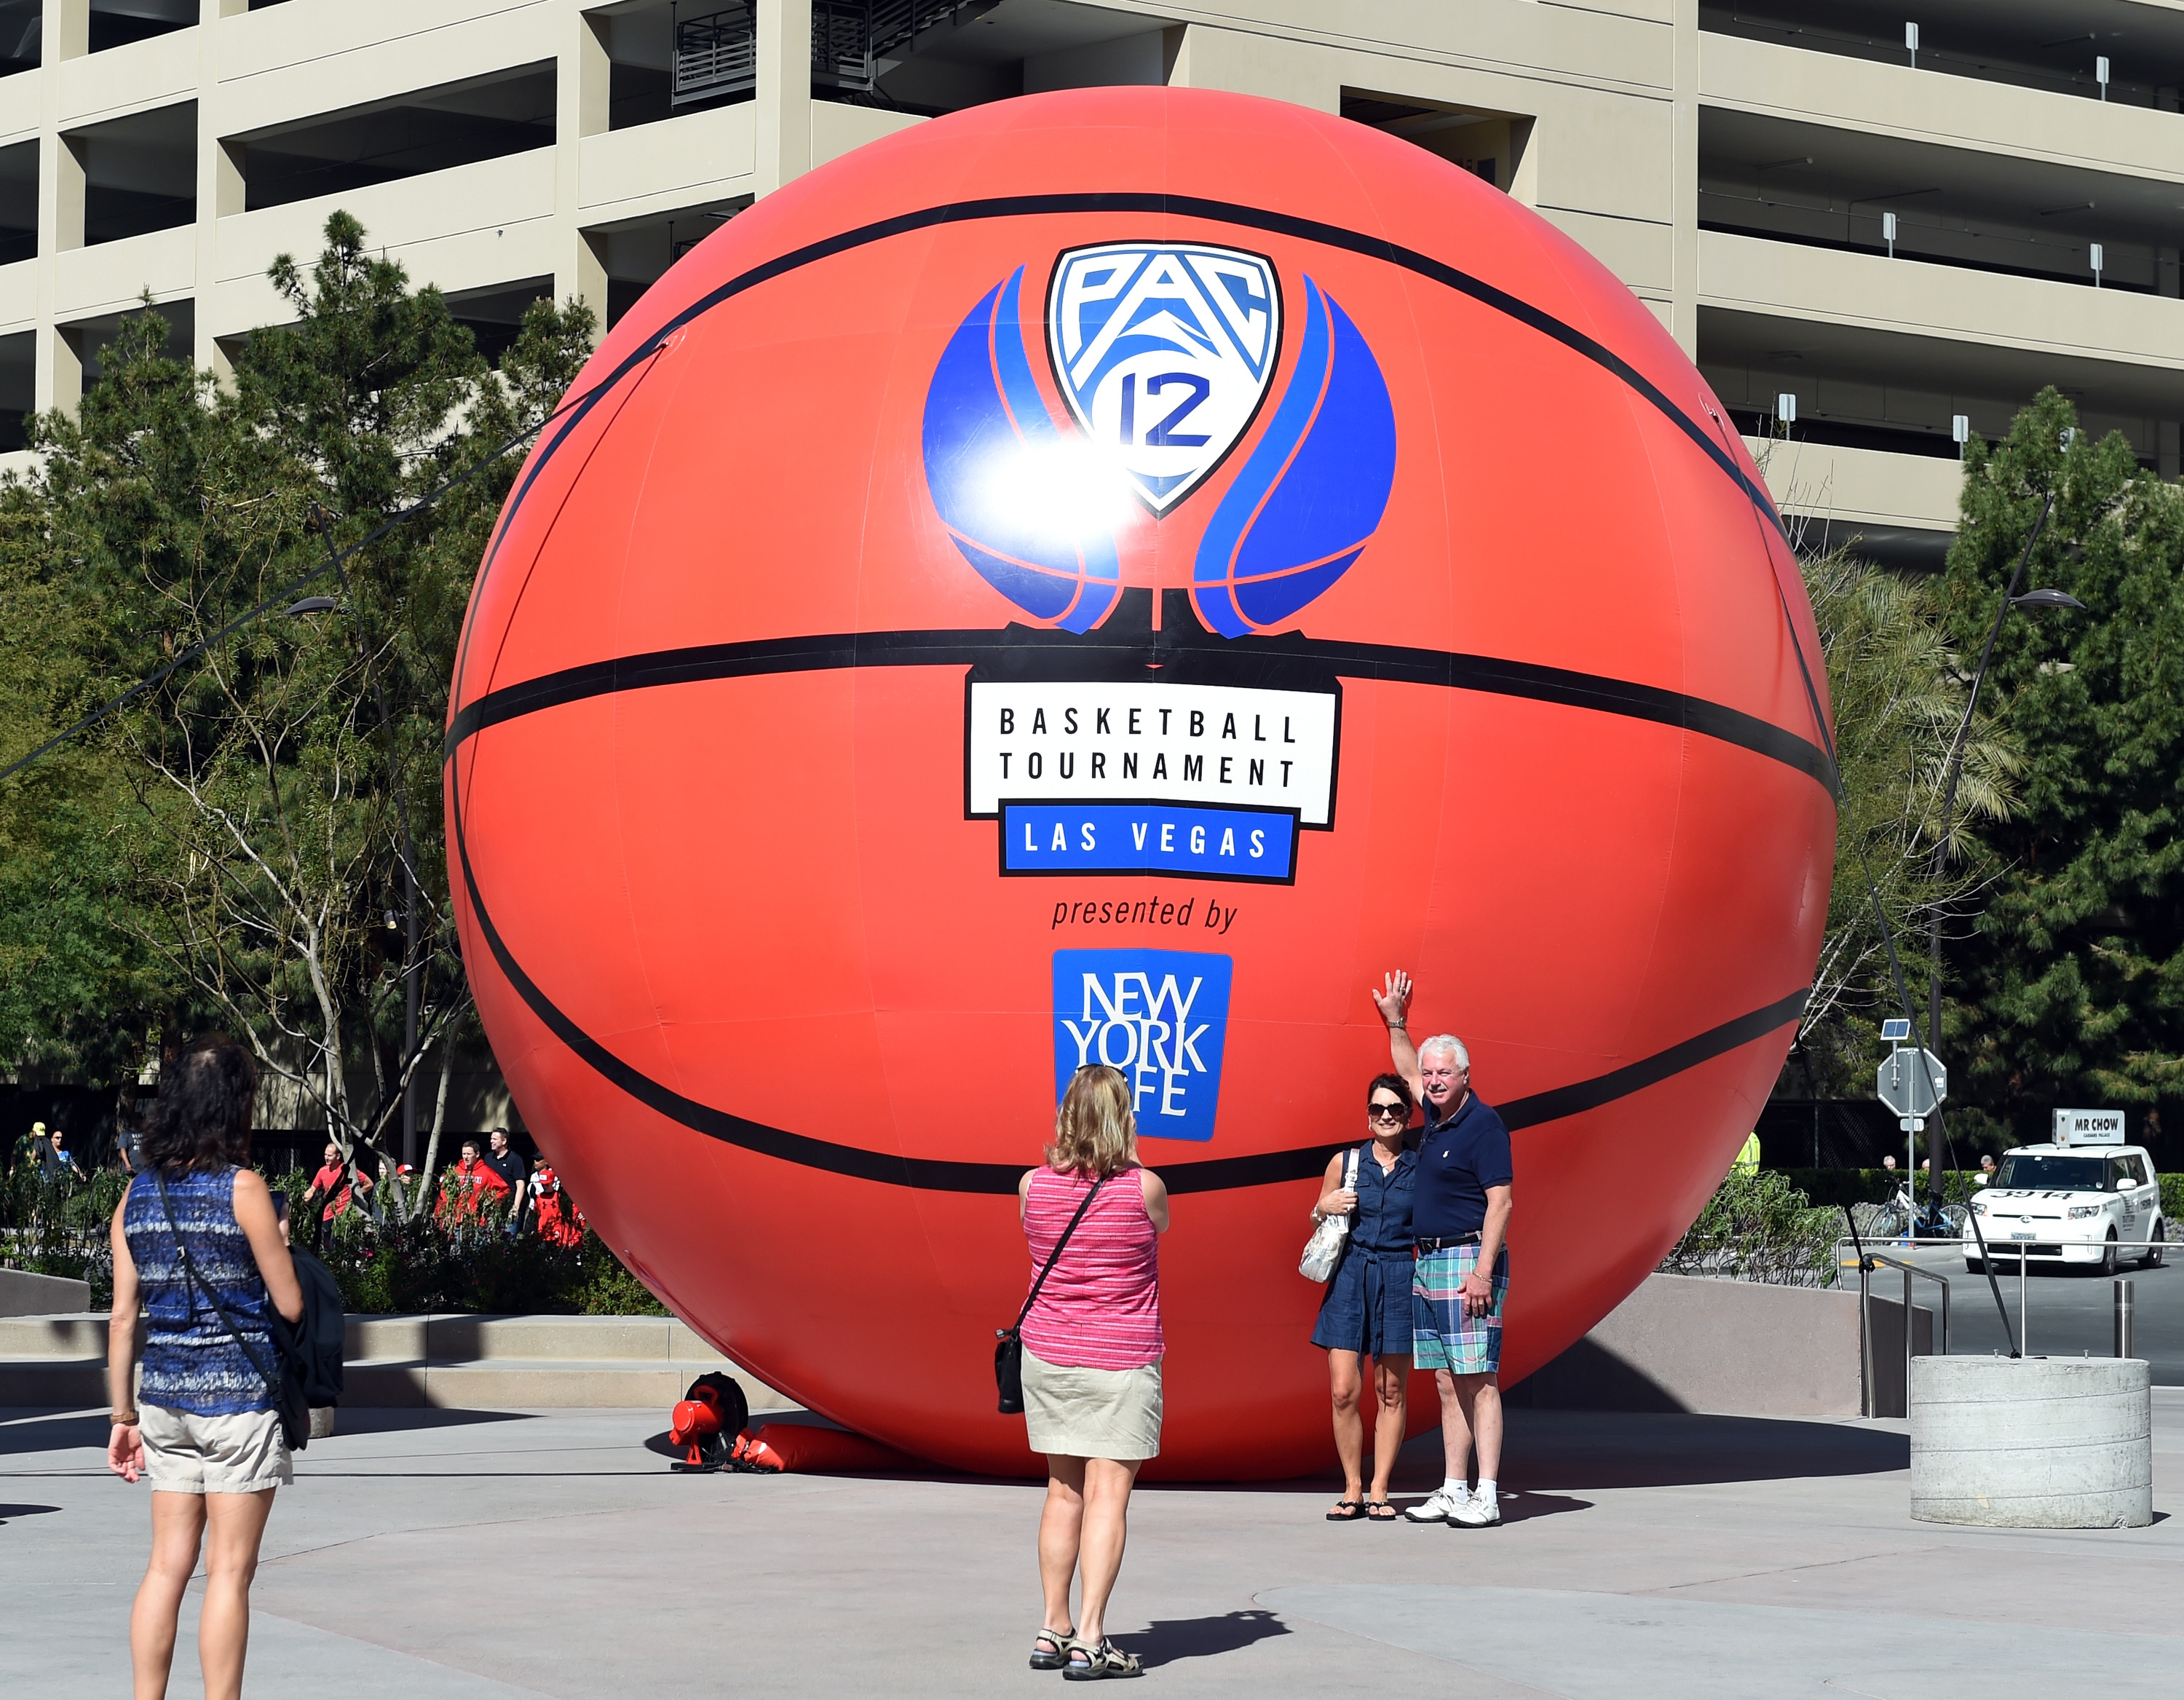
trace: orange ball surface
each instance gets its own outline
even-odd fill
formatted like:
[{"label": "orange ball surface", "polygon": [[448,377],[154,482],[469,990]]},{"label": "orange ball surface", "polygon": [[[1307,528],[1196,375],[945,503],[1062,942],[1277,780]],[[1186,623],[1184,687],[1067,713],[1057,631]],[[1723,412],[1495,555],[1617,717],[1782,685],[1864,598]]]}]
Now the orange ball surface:
[{"label": "orange ball surface", "polygon": [[1817,644],[1797,570],[1754,468],[1704,382],[1645,305],[1579,248],[1519,203],[1403,141],[1295,106],[1207,92],[1123,87],[1029,97],[918,125],[761,199],[684,259],[613,329],[526,463],[477,578],[460,655],[445,774],[452,883],[480,1014],[527,1124],[599,1234],[666,1302],[738,1363],[821,1413],[918,1457],[974,1470],[1034,1471],[1022,1419],[996,1415],[989,1354],[1031,1276],[1013,1191],[1050,1134],[1058,1084],[1082,1059],[1122,1065],[1137,1095],[1141,1155],[1175,1196],[1162,1256],[1167,1421],[1156,1474],[1173,1479],[1284,1476],[1328,1463],[1327,1364],[1308,1341],[1322,1290],[1295,1273],[1329,1155],[1365,1137],[1365,1084],[1389,1055],[1368,990],[1399,966],[1417,978],[1412,1031],[1462,1036],[1477,1089],[1511,1123],[1516,1173],[1504,1385],[1576,1340],[1652,1269],[1722,1176],[1776,1076],[1818,955],[1835,842]]}]

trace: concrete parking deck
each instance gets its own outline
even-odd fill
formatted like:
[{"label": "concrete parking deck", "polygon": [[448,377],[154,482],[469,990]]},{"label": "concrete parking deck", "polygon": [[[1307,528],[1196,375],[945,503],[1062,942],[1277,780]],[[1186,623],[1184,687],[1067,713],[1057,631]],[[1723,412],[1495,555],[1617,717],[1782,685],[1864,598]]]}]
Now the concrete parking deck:
[{"label": "concrete parking deck", "polygon": [[[1954,1530],[1910,1522],[1902,1423],[1516,1411],[1502,1530],[1326,1524],[1327,1482],[1144,1491],[1112,1627],[1150,1665],[1141,1693],[1634,1697],[1871,1696],[1884,1700],[1987,1700],[2002,1692],[2134,1696],[2172,1692],[2184,1632],[2173,1607],[2184,1579],[2184,1522],[2165,1515],[2148,1530],[2075,1533]],[[1022,1662],[1039,1611],[1032,1559],[1039,1489],[1032,1484],[915,1477],[675,1477],[646,1442],[663,1420],[640,1412],[345,1413],[347,1433],[313,1445],[276,1508],[256,1591],[250,1692],[392,1700],[677,1694],[1022,1695],[1056,1686]],[[125,1617],[146,1551],[146,1495],[103,1474],[98,1415],[0,1412],[1,1692],[60,1700],[126,1692]],[[2156,1508],[2184,1491],[2184,1392],[2156,1391]],[[1431,1440],[1407,1448],[1399,1485],[1423,1493],[1440,1475]],[[196,1694],[192,1593],[173,1692]]]}]

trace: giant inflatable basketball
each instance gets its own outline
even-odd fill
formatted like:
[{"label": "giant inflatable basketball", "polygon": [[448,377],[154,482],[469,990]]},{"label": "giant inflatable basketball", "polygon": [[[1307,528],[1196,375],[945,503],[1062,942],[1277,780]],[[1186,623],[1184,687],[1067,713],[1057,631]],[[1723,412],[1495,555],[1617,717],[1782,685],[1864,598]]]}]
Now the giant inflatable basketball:
[{"label": "giant inflatable basketball", "polygon": [[1797,571],[1758,476],[1704,383],[1647,309],[1574,244],[1512,199],[1401,140],[1293,106],[1211,92],[1128,88],[1054,94],[975,109],[873,144],[761,200],[681,262],[613,330],[524,465],[482,567],[461,644],[445,775],[452,878],[477,1003],[522,1113],[603,1235],[658,1295],[736,1362],[824,1414],[925,1458],[978,1470],[1030,1471],[1022,1420],[995,1415],[990,1351],[1028,1285],[1013,1189],[1050,1132],[1058,1084],[1083,1061],[1114,1062],[1134,1084],[1143,1154],[1176,1196],[1162,1256],[1167,1419],[1159,1475],[1224,1479],[1296,1473],[1329,1460],[1325,1357],[1306,1343],[1319,1292],[1295,1272],[1327,1154],[1362,1136],[1365,1084],[1388,1054],[1367,989],[1397,966],[1417,978],[1413,1030],[1457,1032],[1515,1135],[1517,1208],[1505,1382],[1566,1347],[1643,1278],[1720,1178],[1779,1069],[1817,956],[1835,839],[1817,647]]}]

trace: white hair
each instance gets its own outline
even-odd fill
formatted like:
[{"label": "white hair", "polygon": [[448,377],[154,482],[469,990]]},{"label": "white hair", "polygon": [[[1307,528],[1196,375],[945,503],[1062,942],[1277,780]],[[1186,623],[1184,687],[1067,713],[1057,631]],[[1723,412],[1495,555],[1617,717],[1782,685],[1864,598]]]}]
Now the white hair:
[{"label": "white hair", "polygon": [[1458,1067],[1468,1071],[1470,1061],[1468,1050],[1462,1041],[1453,1034],[1443,1034],[1427,1038],[1417,1048],[1421,1063],[1429,1054],[1439,1052],[1452,1056]]}]

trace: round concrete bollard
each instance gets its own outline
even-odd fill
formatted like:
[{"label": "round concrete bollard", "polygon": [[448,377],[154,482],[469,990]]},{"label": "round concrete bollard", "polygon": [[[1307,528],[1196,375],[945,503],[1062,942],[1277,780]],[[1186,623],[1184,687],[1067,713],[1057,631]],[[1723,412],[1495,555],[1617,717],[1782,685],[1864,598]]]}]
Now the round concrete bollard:
[{"label": "round concrete bollard", "polygon": [[336,1432],[337,1407],[310,1407],[309,1436],[312,1441],[332,1437]]},{"label": "round concrete bollard", "polygon": [[2006,1527],[2100,1528],[2144,1526],[2153,1521],[2150,1366],[2144,1360],[1929,1357],[1913,1359],[1910,1405],[1911,1516],[1920,1521]]}]

